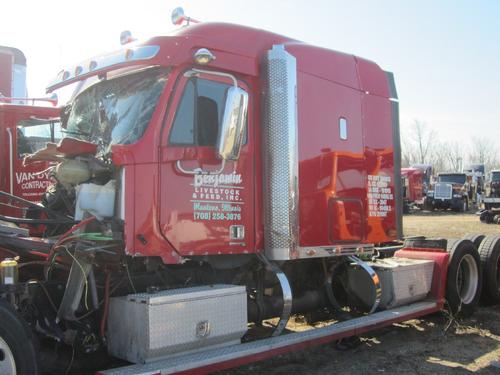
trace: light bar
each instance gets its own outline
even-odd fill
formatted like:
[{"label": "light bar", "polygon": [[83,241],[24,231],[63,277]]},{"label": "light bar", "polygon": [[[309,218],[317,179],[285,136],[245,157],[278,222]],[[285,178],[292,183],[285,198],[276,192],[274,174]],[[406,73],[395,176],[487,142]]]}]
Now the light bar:
[{"label": "light bar", "polygon": [[126,48],[106,55],[102,55],[91,59],[85,62],[81,63],[70,69],[60,71],[55,79],[50,83],[46,89],[47,92],[50,92],[66,83],[69,83],[78,80],[79,77],[90,74],[95,75],[100,71],[116,66],[134,61],[140,61],[152,59],[158,54],[160,47],[155,45],[151,46],[141,46]]}]

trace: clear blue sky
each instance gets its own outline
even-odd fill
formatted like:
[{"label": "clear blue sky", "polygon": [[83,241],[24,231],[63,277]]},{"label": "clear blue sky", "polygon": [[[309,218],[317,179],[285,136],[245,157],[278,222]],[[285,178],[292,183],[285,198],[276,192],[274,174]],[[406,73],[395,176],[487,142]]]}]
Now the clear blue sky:
[{"label": "clear blue sky", "polygon": [[170,12],[177,6],[183,6],[187,14],[203,21],[219,21],[243,24],[276,32],[313,44],[354,54],[373,60],[383,68],[395,72],[401,105],[401,124],[406,126],[416,118],[423,120],[446,140],[466,140],[466,134],[471,132],[491,135],[492,139],[500,140],[500,1],[398,1],[392,0],[370,1],[274,1],[246,0],[136,1],[56,0],[48,1],[27,0],[18,2],[4,1],[1,8],[0,45],[14,46],[23,50],[28,59],[28,89],[33,96],[43,94],[46,83],[62,68],[101,52],[119,48],[119,32],[129,28],[139,39],[171,31]]}]

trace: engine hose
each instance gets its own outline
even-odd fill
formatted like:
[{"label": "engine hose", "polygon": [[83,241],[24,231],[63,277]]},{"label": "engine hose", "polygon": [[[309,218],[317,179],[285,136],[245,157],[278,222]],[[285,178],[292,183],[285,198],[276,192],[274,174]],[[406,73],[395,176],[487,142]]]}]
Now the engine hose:
[{"label": "engine hose", "polygon": [[106,323],[109,310],[109,303],[110,291],[109,293],[110,285],[111,275],[109,271],[106,271],[106,275],[104,291],[104,301],[103,313],[102,318],[100,324],[100,334],[103,339],[105,337]]},{"label": "engine hose", "polygon": [[76,221],[68,219],[35,219],[19,218],[8,216],[0,215],[0,220],[13,223],[22,224],[67,224],[76,223]]}]

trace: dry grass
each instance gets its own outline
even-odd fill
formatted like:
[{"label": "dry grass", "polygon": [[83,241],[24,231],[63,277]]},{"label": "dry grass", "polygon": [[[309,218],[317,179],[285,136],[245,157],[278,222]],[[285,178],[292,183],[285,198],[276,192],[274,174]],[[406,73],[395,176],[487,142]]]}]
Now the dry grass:
[{"label": "dry grass", "polygon": [[447,211],[442,211],[430,212],[424,211],[405,215],[403,220],[405,236],[423,235],[429,237],[458,238],[462,237],[470,233],[479,233],[487,235],[500,235],[500,225],[494,224],[489,224],[481,223],[478,216],[473,213],[460,214]]}]

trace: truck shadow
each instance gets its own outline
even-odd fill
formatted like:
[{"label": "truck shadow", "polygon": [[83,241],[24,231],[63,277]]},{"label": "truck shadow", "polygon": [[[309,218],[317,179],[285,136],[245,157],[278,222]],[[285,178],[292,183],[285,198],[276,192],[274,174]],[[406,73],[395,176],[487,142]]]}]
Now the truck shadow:
[{"label": "truck shadow", "polygon": [[338,373],[350,375],[369,374],[463,374],[471,373],[486,374],[499,374],[498,361],[500,361],[500,306],[491,306],[487,308],[479,308],[473,318],[450,324],[445,314],[438,313],[427,317],[393,325],[388,327],[362,336],[359,345],[353,349],[339,352],[334,344],[320,346],[275,357],[271,359],[235,369],[221,372],[219,374],[232,375],[263,374],[280,375],[303,374],[329,374]]}]

